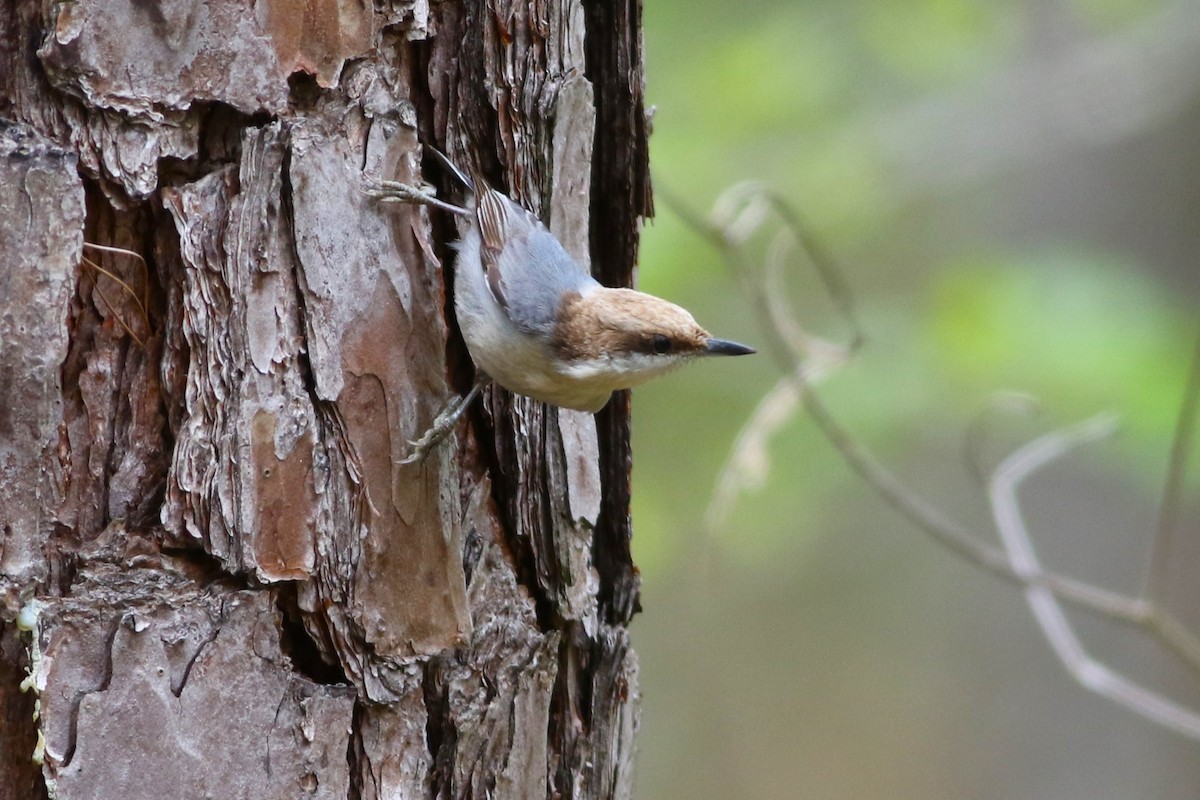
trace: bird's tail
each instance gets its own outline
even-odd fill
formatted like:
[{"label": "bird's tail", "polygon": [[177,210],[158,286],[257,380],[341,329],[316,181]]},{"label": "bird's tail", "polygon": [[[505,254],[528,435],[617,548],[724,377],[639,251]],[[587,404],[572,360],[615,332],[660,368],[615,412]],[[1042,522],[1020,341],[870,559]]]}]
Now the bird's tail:
[{"label": "bird's tail", "polygon": [[430,145],[425,145],[425,149],[433,153],[436,158],[445,169],[471,194],[475,194],[475,182],[462,170],[449,159],[446,155],[436,148]]}]

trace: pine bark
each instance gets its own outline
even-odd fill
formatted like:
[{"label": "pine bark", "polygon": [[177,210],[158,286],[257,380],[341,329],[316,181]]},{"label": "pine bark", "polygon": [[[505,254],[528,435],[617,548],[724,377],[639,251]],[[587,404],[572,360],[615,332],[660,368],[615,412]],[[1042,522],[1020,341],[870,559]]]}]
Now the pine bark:
[{"label": "pine bark", "polygon": [[419,466],[397,464],[446,399],[470,387],[473,367],[453,323],[453,221],[433,210],[380,205],[365,193],[366,177],[421,180],[424,143],[436,146],[539,213],[572,254],[609,286],[631,283],[640,218],[650,214],[638,3],[566,0],[247,2],[96,0],[40,4],[0,0],[0,798],[628,798],[638,711],[637,664],[626,626],[638,607],[638,576],[630,558],[628,397],[620,394],[597,416],[558,410],[491,388],[450,441]]}]

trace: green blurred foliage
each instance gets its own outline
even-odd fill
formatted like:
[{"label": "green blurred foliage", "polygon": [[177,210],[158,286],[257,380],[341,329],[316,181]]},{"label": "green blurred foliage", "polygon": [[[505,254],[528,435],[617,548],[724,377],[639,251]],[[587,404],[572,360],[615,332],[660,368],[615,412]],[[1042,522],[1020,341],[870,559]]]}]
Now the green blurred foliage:
[{"label": "green blurred foliage", "polygon": [[[726,187],[744,180],[764,181],[793,203],[844,268],[868,340],[854,360],[823,379],[819,388],[831,411],[925,498],[990,537],[986,498],[962,456],[967,431],[1001,392],[1025,392],[1039,399],[1037,416],[989,415],[985,466],[1040,433],[1112,409],[1123,421],[1119,437],[1075,456],[1060,474],[1079,477],[1071,492],[1050,495],[1040,521],[1077,517],[1090,539],[1061,539],[1053,524],[1040,529],[1047,551],[1075,555],[1055,565],[1075,575],[1108,548],[1127,569],[1099,568],[1137,585],[1197,326],[1194,270],[1099,224],[1062,224],[1050,202],[1037,224],[1018,224],[1039,194],[1065,195],[1051,183],[1110,160],[1133,173],[1174,141],[1157,129],[1133,133],[1107,149],[1089,143],[935,183],[897,168],[896,149],[915,145],[938,157],[939,142],[913,142],[935,128],[904,128],[911,110],[979,96],[1040,54],[1054,36],[1121,38],[1169,6],[1156,0],[1066,0],[1012,4],[965,0],[723,3],[716,0],[650,0],[645,6],[648,95],[655,108],[651,150],[658,216],[644,231],[639,287],[686,305],[714,335],[762,345],[762,322],[713,248],[680,220],[674,202],[706,215]],[[780,376],[778,365],[762,354],[700,364],[634,391],[634,555],[645,576],[646,612],[634,622],[646,698],[639,798],[824,797],[1193,797],[1200,780],[1194,761],[1170,761],[1193,748],[1074,688],[1034,633],[1017,594],[935,547],[879,502],[800,413],[769,443],[766,481],[740,497],[727,524],[709,532],[703,518],[736,433]],[[794,253],[788,273],[789,298],[809,331],[838,342],[847,336],[804,258]],[[1127,203],[1129,219],[1155,218],[1142,197],[1115,186],[1106,199]],[[1179,194],[1200,216],[1200,167]],[[1074,200],[1085,223],[1099,199],[1085,193]],[[761,261],[766,240],[750,247]],[[1034,753],[1055,746],[1055,760]],[[952,116],[948,124],[982,124]]]},{"label": "green blurred foliage", "polygon": [[[1053,242],[1021,253],[987,235],[960,244],[973,255],[940,252],[927,208],[938,203],[888,174],[876,140],[862,131],[901,100],[974,83],[1016,56],[1029,7],[957,0],[928,0],[912,3],[755,3],[739,14],[719,14],[719,3],[650,3],[645,7],[649,95],[657,103],[651,153],[660,214],[645,230],[639,279],[641,288],[679,301],[719,335],[756,342],[765,338],[716,252],[672,211],[674,201],[705,214],[721,191],[742,179],[764,180],[797,205],[842,262],[860,302],[870,344],[857,362],[827,382],[831,403],[862,436],[892,455],[901,452],[921,420],[937,416],[945,436],[960,435],[998,390],[1025,391],[1049,403],[1050,423],[1063,424],[1106,408],[1119,412],[1127,425],[1120,452],[1131,474],[1157,480],[1175,417],[1190,340],[1188,302],[1139,273],[1139,265],[1073,242]],[[696,533],[725,448],[778,373],[761,355],[755,363],[704,363],[684,375],[635,393],[637,556],[648,573],[677,558]],[[808,425],[800,418],[780,434],[767,487],[739,507],[737,558],[765,554],[795,533],[790,522],[801,509],[817,509],[845,473]],[[1088,27],[1108,29],[1137,22],[1159,4],[1077,0],[1070,7]],[[797,255],[792,279],[806,286],[796,305],[802,321],[811,325],[821,291]],[[922,262],[933,251],[942,261]]]},{"label": "green blurred foliage", "polygon": [[1113,454],[1132,479],[1158,477],[1178,414],[1185,367],[1195,326],[1194,312],[1182,297],[1173,296],[1126,265],[1118,265],[1103,256],[1090,259],[1076,251],[1064,250],[1008,260],[950,264],[932,288],[926,333],[927,347],[943,368],[939,383],[952,389],[978,391],[990,386],[1018,386],[1036,397],[1051,399],[1060,416],[1110,408],[1121,414],[1125,434],[1116,441],[1121,450]]},{"label": "green blurred foliage", "polygon": [[961,0],[922,0],[922,2],[896,3],[877,2],[858,5],[855,10],[863,45],[892,76],[920,89],[928,88],[974,76],[998,65],[1010,52],[1015,43],[1016,21],[1009,5],[985,1],[965,2]]}]

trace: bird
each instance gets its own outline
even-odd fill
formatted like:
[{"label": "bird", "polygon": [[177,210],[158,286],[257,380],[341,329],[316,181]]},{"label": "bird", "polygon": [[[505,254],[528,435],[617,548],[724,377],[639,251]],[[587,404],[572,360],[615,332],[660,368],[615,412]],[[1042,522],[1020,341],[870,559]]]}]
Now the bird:
[{"label": "bird", "polygon": [[459,329],[478,373],[471,391],[447,405],[400,464],[421,461],[450,431],[483,387],[493,381],[509,391],[564,408],[594,413],[603,408],[614,391],[632,388],[700,357],[745,355],[757,352],[751,347],[711,336],[686,309],[664,299],[634,289],[605,287],[570,255],[536,215],[479,178],[471,178],[438,149],[426,146],[465,193],[463,206],[443,201],[429,188],[393,181],[372,181],[366,192],[381,201],[420,204],[440,209],[468,220],[460,242],[456,242],[454,303]]}]

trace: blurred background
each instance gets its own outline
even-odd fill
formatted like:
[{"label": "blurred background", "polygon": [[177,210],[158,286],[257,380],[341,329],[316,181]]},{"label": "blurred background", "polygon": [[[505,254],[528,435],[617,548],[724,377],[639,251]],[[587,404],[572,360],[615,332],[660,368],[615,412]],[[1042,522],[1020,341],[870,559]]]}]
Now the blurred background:
[{"label": "blurred background", "polygon": [[[651,147],[659,216],[645,229],[639,287],[684,304],[714,334],[753,344],[766,342],[762,321],[714,249],[686,225],[666,197],[707,215],[721,192],[739,180],[762,180],[798,207],[855,293],[866,342],[853,361],[822,378],[819,389],[829,409],[922,496],[996,544],[985,493],[963,459],[968,429],[1000,391],[1020,391],[1040,399],[1036,415],[991,414],[979,457],[986,468],[1030,438],[1110,409],[1121,416],[1120,432],[1039,472],[1022,493],[1028,522],[1046,567],[1122,593],[1138,594],[1145,577],[1174,427],[1200,322],[1200,3],[1145,0],[913,0],[646,1],[647,94],[656,107]],[[767,448],[770,469],[761,485],[737,497],[724,523],[706,528],[705,515],[736,434],[782,373],[765,354],[694,366],[634,392],[634,556],[644,574],[643,613],[633,622],[644,696],[636,795],[643,800],[730,798],[1193,798],[1200,795],[1200,746],[1083,689],[1061,668],[1015,588],[954,557],[892,511],[850,470],[802,412],[783,422]],[[1200,708],[1200,679],[1138,630],[1068,610],[1092,656],[1193,708]],[[1194,631],[1200,630],[1199,480],[1188,477],[1164,603]],[[848,334],[803,258],[794,254],[785,278],[798,318],[813,333],[841,342]]]}]

